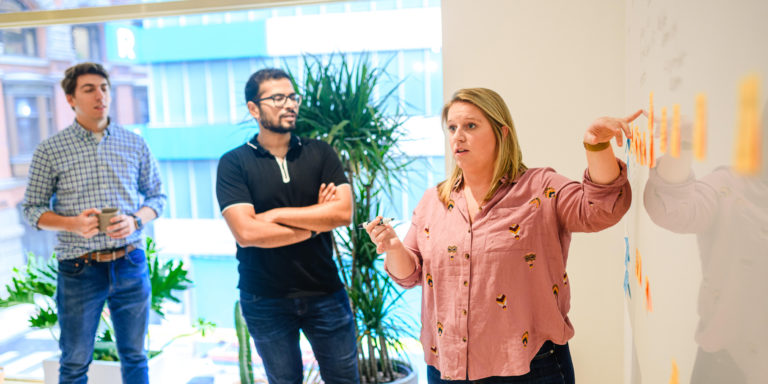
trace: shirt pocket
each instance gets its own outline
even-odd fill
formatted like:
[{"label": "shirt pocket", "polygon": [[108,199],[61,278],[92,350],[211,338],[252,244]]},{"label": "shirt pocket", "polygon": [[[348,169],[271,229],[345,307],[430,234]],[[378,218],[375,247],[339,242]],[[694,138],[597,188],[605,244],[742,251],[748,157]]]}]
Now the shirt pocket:
[{"label": "shirt pocket", "polygon": [[490,214],[488,225],[489,230],[484,249],[488,252],[508,252],[514,249],[521,249],[533,243],[533,239],[538,231],[536,218],[540,212],[541,208],[531,204],[523,206],[510,208],[497,208]]}]

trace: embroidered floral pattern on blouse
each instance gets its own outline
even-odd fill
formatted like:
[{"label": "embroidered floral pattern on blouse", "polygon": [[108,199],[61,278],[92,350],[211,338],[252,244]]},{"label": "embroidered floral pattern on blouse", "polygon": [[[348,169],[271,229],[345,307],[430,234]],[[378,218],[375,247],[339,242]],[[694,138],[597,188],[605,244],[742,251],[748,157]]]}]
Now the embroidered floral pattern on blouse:
[{"label": "embroidered floral pattern on blouse", "polygon": [[544,196],[548,198],[552,198],[555,197],[556,193],[555,189],[551,187],[547,187],[544,191]]},{"label": "embroidered floral pattern on blouse", "polygon": [[513,234],[514,239],[518,240],[520,239],[520,235],[519,234],[520,228],[519,224],[515,224],[509,227],[509,231]]},{"label": "embroidered floral pattern on blouse", "polygon": [[507,308],[507,299],[505,294],[501,294],[496,297],[496,303],[504,310],[508,309]]},{"label": "embroidered floral pattern on blouse", "polygon": [[534,260],[535,262],[536,257],[535,253],[529,253],[524,256],[525,261],[528,263],[529,269],[532,269],[534,265]]},{"label": "embroidered floral pattern on blouse", "polygon": [[525,331],[522,336],[522,341],[523,347],[527,347],[529,336],[529,332],[527,331]]},{"label": "embroidered floral pattern on blouse", "polygon": [[448,254],[450,258],[452,261],[457,253],[457,246],[453,245],[447,247]]}]

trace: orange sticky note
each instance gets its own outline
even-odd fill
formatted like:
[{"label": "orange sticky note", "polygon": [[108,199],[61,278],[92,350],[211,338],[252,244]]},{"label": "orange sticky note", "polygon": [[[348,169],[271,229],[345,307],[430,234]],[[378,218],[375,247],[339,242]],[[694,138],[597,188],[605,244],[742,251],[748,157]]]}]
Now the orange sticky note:
[{"label": "orange sticky note", "polygon": [[643,131],[642,148],[642,165],[648,165],[648,146],[647,135],[647,131]]},{"label": "orange sticky note", "polygon": [[646,308],[648,312],[652,312],[653,310],[651,295],[649,281],[647,274],[645,277],[645,290],[646,304]]},{"label": "orange sticky note", "polygon": [[637,125],[633,125],[632,129],[633,131],[633,138],[632,142],[633,148],[633,152],[635,156],[636,163],[640,164],[639,163],[639,143],[640,139],[638,131]]},{"label": "orange sticky note", "polygon": [[679,370],[676,362],[673,358],[672,361],[672,366],[671,375],[670,377],[669,384],[679,384]]},{"label": "orange sticky note", "polygon": [[[649,133],[648,152],[649,150],[648,157],[648,166],[651,168],[655,167],[655,163],[654,142],[654,128],[652,120],[649,124]],[[651,107],[652,105],[652,93],[651,95]],[[651,117],[653,114],[651,111]]]},{"label": "orange sticky note", "polygon": [[654,118],[654,111],[653,96],[653,92],[650,92],[649,99],[649,106],[648,127],[651,132],[653,132]]},{"label": "orange sticky note", "polygon": [[638,285],[642,286],[642,260],[641,255],[639,251],[640,250],[636,248],[636,259],[635,268],[636,276],[638,281]]},{"label": "orange sticky note", "polygon": [[680,122],[680,108],[679,104],[674,104],[673,109],[672,130],[670,140],[670,155],[676,158],[680,156],[681,141]]},{"label": "orange sticky note", "polygon": [[693,137],[693,146],[694,156],[697,160],[702,161],[706,158],[707,136],[707,103],[706,94],[700,93],[696,96],[695,107],[695,117]]},{"label": "orange sticky note", "polygon": [[743,79],[740,88],[740,103],[738,119],[738,127],[734,157],[734,167],[737,172],[747,175],[754,175],[758,173],[760,169],[762,154],[762,134],[760,126],[760,119],[758,106],[759,94],[759,79],[757,75],[752,75]]},{"label": "orange sticky note", "polygon": [[662,107],[661,111],[660,134],[660,145],[659,149],[661,154],[665,153],[667,150],[667,111],[666,107]]}]

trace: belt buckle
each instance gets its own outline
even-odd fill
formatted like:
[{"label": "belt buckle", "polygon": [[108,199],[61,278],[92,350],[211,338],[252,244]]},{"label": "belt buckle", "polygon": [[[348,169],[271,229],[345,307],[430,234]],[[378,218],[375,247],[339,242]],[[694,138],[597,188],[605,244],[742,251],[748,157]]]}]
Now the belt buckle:
[{"label": "belt buckle", "polygon": [[111,252],[106,253],[102,253],[96,250],[93,254],[92,259],[96,261],[97,262],[111,262],[118,259],[117,253],[122,249],[118,248],[119,249],[112,249]]},{"label": "belt buckle", "polygon": [[116,254],[117,250],[113,249],[111,253],[112,254],[106,254],[112,256],[105,260],[102,261],[105,262],[111,262],[117,259]]}]

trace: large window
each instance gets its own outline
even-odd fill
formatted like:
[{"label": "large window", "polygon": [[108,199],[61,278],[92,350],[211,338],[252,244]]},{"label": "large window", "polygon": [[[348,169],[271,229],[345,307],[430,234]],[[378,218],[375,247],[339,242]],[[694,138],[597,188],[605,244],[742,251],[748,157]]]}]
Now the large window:
[{"label": "large window", "polygon": [[6,55],[23,56],[37,56],[37,44],[36,29],[30,28],[11,28],[9,29],[0,30],[0,54]]},{"label": "large window", "polygon": [[[34,28],[6,28],[0,30],[0,55],[21,56],[28,56],[32,57],[37,56],[37,30]],[[0,13],[13,12],[18,12],[26,9],[18,0],[2,0],[0,3]]]},{"label": "large window", "polygon": [[52,97],[53,95],[52,86],[48,85],[20,84],[5,84],[6,121],[8,134],[8,147],[14,176],[21,177],[26,176],[29,163],[33,152],[38,143],[52,134],[55,130],[53,123]]},{"label": "large window", "polygon": [[[40,27],[46,39],[31,40],[43,63],[24,63],[2,71],[9,155],[14,171],[12,176],[25,177],[31,156],[40,141],[71,123],[71,111],[58,84],[64,68],[75,61],[100,61],[110,71],[113,101],[110,118],[144,137],[159,164],[165,192],[170,199],[161,217],[147,226],[163,257],[185,260],[195,284],[181,305],[168,310],[169,315],[188,321],[202,316],[224,328],[233,326],[231,310],[237,297],[237,261],[234,257],[235,244],[219,211],[215,193],[217,163],[222,154],[253,136],[257,131],[243,99],[243,86],[252,72],[265,67],[283,67],[301,76],[301,54],[310,52],[323,60],[338,60],[342,52],[351,61],[366,53],[374,65],[385,68],[389,76],[380,84],[380,93],[396,87],[396,98],[387,107],[412,117],[404,128],[410,132],[407,153],[418,158],[391,198],[388,214],[407,220],[427,186],[436,184],[444,176],[443,141],[438,115],[442,104],[442,66],[438,0],[383,0],[339,2],[317,5],[178,16],[101,23]],[[32,246],[52,241],[35,237],[41,233],[27,226],[22,247],[48,258],[51,247]],[[409,34],[393,33],[392,25],[414,25]],[[20,371],[0,356],[0,365],[11,366],[16,377]],[[31,367],[25,372],[34,378],[42,374]],[[0,351],[8,347],[0,336]],[[11,268],[0,259],[0,268]],[[24,330],[26,318],[18,318]],[[45,346],[55,353],[55,344]]]},{"label": "large window", "polygon": [[72,41],[76,59],[80,61],[92,61],[96,62],[101,61],[102,57],[101,50],[101,43],[102,39],[99,27],[96,25],[78,25],[72,27]]}]

